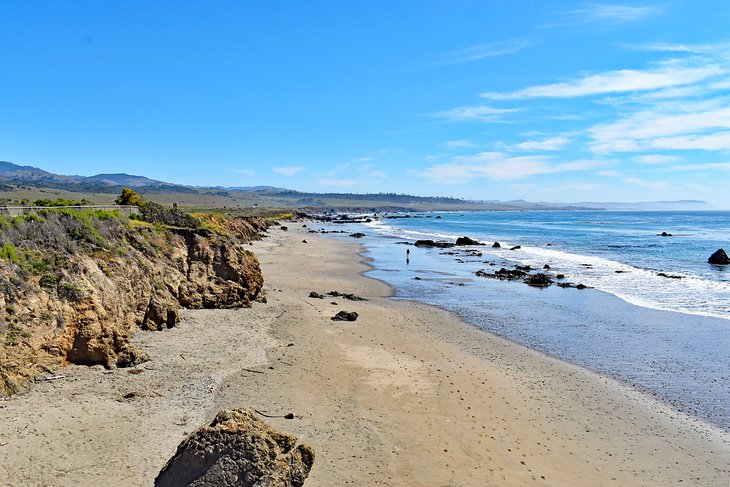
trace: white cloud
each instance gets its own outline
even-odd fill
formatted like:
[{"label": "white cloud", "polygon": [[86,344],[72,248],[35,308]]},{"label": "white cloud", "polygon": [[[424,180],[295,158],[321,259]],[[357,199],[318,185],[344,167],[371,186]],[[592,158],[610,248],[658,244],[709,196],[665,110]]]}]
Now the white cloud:
[{"label": "white cloud", "polygon": [[490,57],[498,57],[516,53],[535,44],[534,40],[522,38],[520,39],[511,39],[472,46],[465,48],[449,52],[436,57],[430,64],[435,65],[458,64],[481,60]]},{"label": "white cloud", "polygon": [[508,181],[522,179],[537,175],[555,173],[586,170],[598,167],[605,164],[601,161],[588,160],[553,164],[551,157],[539,155],[533,156],[511,156],[498,152],[483,152],[470,156],[458,156],[449,163],[433,165],[422,173],[423,176],[438,182],[451,183],[460,183],[482,178],[500,181]]},{"label": "white cloud", "polygon": [[526,151],[530,152],[535,151],[554,151],[562,149],[563,147],[571,142],[570,138],[563,136],[557,136],[538,140],[531,140],[522,142],[509,147],[513,150]]},{"label": "white cloud", "polygon": [[568,98],[615,93],[624,93],[651,90],[687,85],[701,81],[724,72],[723,68],[714,64],[709,64],[698,66],[690,66],[683,62],[675,60],[671,60],[660,64],[657,68],[642,70],[617,70],[585,76],[579,79],[570,81],[529,87],[510,93],[500,93],[486,92],[481,94],[482,97],[494,100],[516,100],[542,97],[555,98]]},{"label": "white cloud", "polygon": [[234,172],[248,176],[254,176],[256,175],[256,171],[251,169],[235,169]]},{"label": "white cloud", "polygon": [[597,22],[604,23],[627,23],[637,21],[661,12],[660,8],[656,6],[632,6],[612,4],[595,4],[579,9],[574,9],[565,13],[577,20],[588,23],[593,23]]},{"label": "white cloud", "polygon": [[678,156],[651,154],[650,154],[648,155],[637,156],[632,159],[643,164],[655,165],[660,164],[665,164],[675,162],[679,160]]},{"label": "white cloud", "polygon": [[471,148],[475,147],[474,143],[468,140],[464,139],[458,140],[453,140],[445,142],[442,146],[448,149]]},{"label": "white cloud", "polygon": [[629,184],[656,191],[663,191],[668,189],[669,185],[666,181],[647,181],[643,179],[634,177],[624,178],[624,181]]},{"label": "white cloud", "polygon": [[709,163],[693,164],[677,165],[671,166],[666,168],[667,171],[696,171],[709,170],[714,171],[718,170],[725,171],[730,171],[730,162],[724,162],[720,163]]},{"label": "white cloud", "polygon": [[587,131],[592,139],[591,150],[597,153],[627,152],[657,149],[689,150],[693,149],[708,150],[730,150],[730,106],[718,106],[712,101],[708,103],[696,103],[668,105],[664,109],[640,111],[616,122],[596,125]]},{"label": "white cloud", "polygon": [[361,183],[361,181],[356,179],[324,178],[318,179],[318,183],[325,186],[346,187],[350,187],[355,186]]},{"label": "white cloud", "polygon": [[284,176],[291,177],[304,170],[306,168],[299,166],[288,166],[286,167],[278,167],[272,168],[273,172]]},{"label": "white cloud", "polygon": [[433,114],[436,117],[452,121],[481,121],[490,122],[499,121],[502,115],[519,111],[521,109],[502,109],[483,105],[477,106],[469,106],[459,107],[446,111]]}]

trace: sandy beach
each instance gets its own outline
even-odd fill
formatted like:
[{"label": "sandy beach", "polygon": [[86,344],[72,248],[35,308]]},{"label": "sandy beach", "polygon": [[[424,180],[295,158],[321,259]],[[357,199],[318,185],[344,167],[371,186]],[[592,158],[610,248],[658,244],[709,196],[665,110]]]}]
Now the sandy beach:
[{"label": "sandy beach", "polygon": [[[133,369],[106,370],[102,367],[69,366],[37,383],[30,393],[0,402],[0,485],[149,485],[183,438],[222,408],[248,407],[273,416],[296,412],[297,419],[270,418],[269,424],[296,435],[316,450],[316,461],[306,485],[471,486],[496,485],[727,485],[730,478],[730,438],[724,433],[617,382],[476,329],[450,313],[423,304],[390,298],[392,291],[386,284],[360,275],[367,270],[359,245],[310,235],[300,225],[290,224],[290,232],[273,229],[268,237],[252,246],[263,267],[267,303],[255,303],[251,309],[185,311],[179,327],[162,332],[140,332],[134,340],[150,354],[152,360]],[[368,301],[310,298],[308,293],[336,291],[358,295]],[[339,310],[356,311],[359,316],[356,322],[330,321]]]}]

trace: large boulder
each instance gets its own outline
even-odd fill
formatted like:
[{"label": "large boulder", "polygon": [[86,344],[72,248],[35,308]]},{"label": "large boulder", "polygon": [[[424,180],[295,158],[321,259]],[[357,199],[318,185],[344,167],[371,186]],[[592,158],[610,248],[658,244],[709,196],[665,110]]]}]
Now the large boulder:
[{"label": "large boulder", "polygon": [[729,258],[724,249],[719,249],[708,258],[708,262],[712,264],[722,265],[726,265],[730,264],[730,256]]},{"label": "large boulder", "polygon": [[275,430],[248,409],[221,410],[210,424],[195,431],[179,445],[175,454],[166,464],[155,480],[155,487],[177,487],[181,486],[202,487],[253,486],[260,487],[287,487],[302,486],[310,471],[315,457],[314,451],[308,446],[303,444],[296,445],[297,438]]},{"label": "large boulder", "polygon": [[470,245],[474,246],[479,245],[485,245],[485,244],[466,236],[461,237],[457,238],[455,245],[458,246],[463,246]]},{"label": "large boulder", "polygon": [[450,248],[455,246],[455,244],[450,242],[440,241],[435,241],[428,239],[430,240],[419,240],[415,241],[414,246],[419,247],[427,247],[446,248]]}]

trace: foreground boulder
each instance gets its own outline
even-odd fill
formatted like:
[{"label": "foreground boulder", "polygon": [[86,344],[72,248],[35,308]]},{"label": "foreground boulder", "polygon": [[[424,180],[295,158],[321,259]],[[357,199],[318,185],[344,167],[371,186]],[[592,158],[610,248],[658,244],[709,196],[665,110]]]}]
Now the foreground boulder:
[{"label": "foreground boulder", "polygon": [[708,263],[719,265],[726,265],[730,264],[730,256],[729,258],[724,249],[719,249],[711,255],[708,259]]},{"label": "foreground boulder", "polygon": [[534,287],[549,287],[554,281],[547,275],[543,273],[536,273],[538,274],[529,275],[525,277],[524,282],[528,285]]},{"label": "foreground boulder", "polygon": [[339,311],[336,315],[331,318],[332,321],[356,321],[359,315],[355,312],[350,312],[346,311],[342,310],[344,311]]},{"label": "foreground boulder", "polygon": [[419,247],[427,247],[446,248],[450,248],[455,246],[455,244],[450,242],[441,241],[425,240],[418,240],[414,242],[414,246]]},{"label": "foreground boulder", "polygon": [[305,444],[296,445],[297,437],[278,432],[247,409],[221,410],[212,422],[194,432],[179,445],[175,454],[166,464],[155,480],[155,487],[176,487],[183,486],[206,487],[246,486],[269,487],[289,487],[302,486],[310,471],[315,457],[314,451]]}]

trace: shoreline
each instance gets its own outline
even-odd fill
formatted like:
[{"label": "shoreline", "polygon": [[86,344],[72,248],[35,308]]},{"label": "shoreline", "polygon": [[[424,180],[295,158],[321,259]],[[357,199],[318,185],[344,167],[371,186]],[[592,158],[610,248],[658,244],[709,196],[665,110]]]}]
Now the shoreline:
[{"label": "shoreline", "polygon": [[[99,367],[70,366],[57,372],[66,378],[38,383],[30,393],[0,403],[0,451],[7,460],[0,468],[0,483],[67,485],[116,484],[148,486],[184,437],[224,407],[247,407],[274,414],[296,412],[297,420],[266,419],[277,430],[293,433],[315,449],[317,457],[306,485],[664,485],[684,481],[691,485],[726,485],[730,470],[730,440],[721,431],[704,429],[705,423],[683,422],[681,413],[668,414],[655,400],[614,380],[537,352],[469,324],[454,313],[417,302],[392,298],[393,287],[363,274],[371,267],[359,244],[308,234],[290,225],[289,233],[271,229],[269,237],[252,245],[264,272],[267,304],[255,304],[251,309],[186,311],[179,327],[162,332],[139,332],[135,340],[148,350],[153,360],[136,368],[107,371]],[[309,299],[309,291],[325,293],[334,289],[369,299],[353,302],[339,298]],[[329,318],[341,309],[360,313],[357,322],[333,322]]]}]

